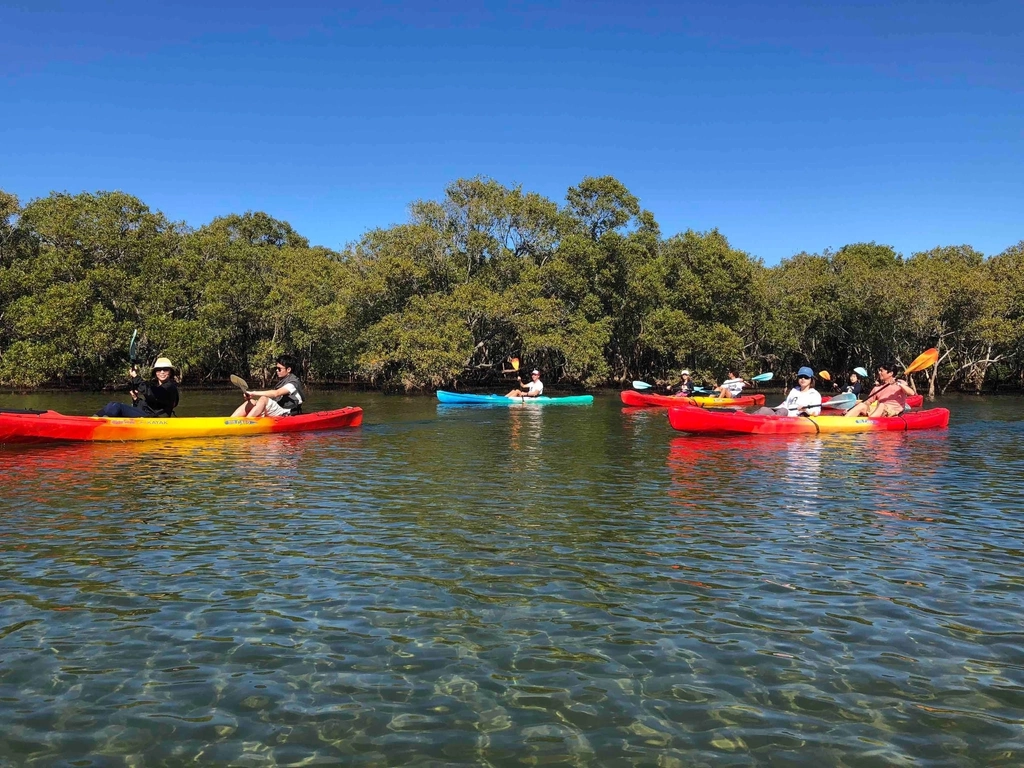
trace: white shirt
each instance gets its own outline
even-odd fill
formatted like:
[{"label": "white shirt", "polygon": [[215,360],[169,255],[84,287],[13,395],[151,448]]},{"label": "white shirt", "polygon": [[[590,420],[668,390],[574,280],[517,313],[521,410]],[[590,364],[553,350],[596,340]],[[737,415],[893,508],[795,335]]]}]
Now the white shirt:
[{"label": "white shirt", "polygon": [[810,415],[815,416],[820,415],[821,395],[812,387],[802,391],[799,387],[794,387],[788,394],[786,399],[779,407],[788,409],[788,416],[793,417],[800,415],[800,410],[803,409]]},{"label": "white shirt", "polygon": [[531,381],[527,383],[527,396],[541,396],[544,388],[542,383],[539,379],[535,381]]},{"label": "white shirt", "polygon": [[745,381],[741,378],[737,378],[735,379],[729,379],[722,383],[722,387],[724,387],[732,398],[736,398],[740,396],[745,385]]}]

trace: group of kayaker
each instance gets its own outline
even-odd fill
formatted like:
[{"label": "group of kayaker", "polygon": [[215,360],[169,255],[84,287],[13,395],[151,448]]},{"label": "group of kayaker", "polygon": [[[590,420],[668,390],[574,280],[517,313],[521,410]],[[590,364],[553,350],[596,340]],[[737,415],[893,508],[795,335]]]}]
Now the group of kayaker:
[{"label": "group of kayaker", "polygon": [[[894,416],[902,413],[906,406],[906,397],[916,393],[906,381],[896,379],[896,363],[888,362],[878,366],[878,377],[866,400],[858,403],[844,415],[851,416]],[[763,407],[754,413],[764,415],[793,416],[820,416],[822,397],[814,385],[816,375],[810,367],[804,366],[797,371],[797,385],[791,389],[782,403],[774,408]],[[741,376],[736,369],[730,368],[724,381],[712,390],[719,397],[733,399],[741,397],[743,389],[750,383]],[[863,367],[856,367],[849,375],[847,384],[841,387],[833,381],[833,388],[858,397],[863,393],[863,382],[869,375]],[[668,387],[669,392],[678,397],[691,397],[698,388],[694,382],[689,369],[682,369],[678,382]],[[825,371],[821,377],[831,380]]]},{"label": "group of kayaker", "polygon": [[[134,365],[129,371],[129,391],[132,398],[132,405],[116,402],[109,402],[97,412],[96,416],[127,418],[156,418],[173,416],[180,399],[176,379],[176,371],[171,361],[165,357],[159,357],[152,366],[152,380],[144,381]],[[299,367],[296,360],[292,355],[285,354],[276,358],[275,367],[277,379],[275,388],[266,390],[248,390],[243,393],[244,401],[231,415],[235,417],[246,416],[253,418],[264,416],[278,417],[298,415],[305,400],[305,391],[299,378],[293,372]]]}]

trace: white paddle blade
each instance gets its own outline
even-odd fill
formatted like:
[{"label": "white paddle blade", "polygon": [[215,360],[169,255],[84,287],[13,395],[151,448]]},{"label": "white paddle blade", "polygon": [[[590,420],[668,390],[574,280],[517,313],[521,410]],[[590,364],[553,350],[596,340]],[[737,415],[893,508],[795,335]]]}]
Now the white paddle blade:
[{"label": "white paddle blade", "polygon": [[632,385],[635,389],[642,390],[650,389],[653,386],[643,381],[633,380]]}]

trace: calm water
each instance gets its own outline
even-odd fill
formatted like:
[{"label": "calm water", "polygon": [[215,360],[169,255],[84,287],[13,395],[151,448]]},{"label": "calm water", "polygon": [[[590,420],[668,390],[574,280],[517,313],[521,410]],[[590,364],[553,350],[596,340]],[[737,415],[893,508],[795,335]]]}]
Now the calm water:
[{"label": "calm water", "polygon": [[[662,410],[624,412],[610,394],[591,407],[484,409],[438,407],[432,400],[331,392],[317,395],[318,405],[359,404],[367,410],[362,429],[295,436],[0,450],[0,765],[354,765],[1013,766],[1024,765],[1024,489],[1024,428],[1021,399],[947,399],[955,417],[948,432],[714,440],[676,436]],[[107,398],[89,395],[2,396],[0,405],[88,412]],[[179,416],[228,410],[237,399],[228,394],[190,394]]]}]

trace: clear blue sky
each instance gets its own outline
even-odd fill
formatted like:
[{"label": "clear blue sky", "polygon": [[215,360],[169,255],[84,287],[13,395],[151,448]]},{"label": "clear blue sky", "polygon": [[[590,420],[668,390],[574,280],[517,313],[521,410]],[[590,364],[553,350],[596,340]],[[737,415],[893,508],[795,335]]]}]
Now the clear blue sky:
[{"label": "clear blue sky", "polygon": [[665,233],[719,227],[734,245],[773,263],[796,252],[866,240],[889,243],[905,254],[939,245],[968,243],[991,255],[1024,238],[1024,2],[950,2],[771,2],[608,2],[261,2],[0,0],[0,186],[25,200],[54,191],[123,189],[177,220],[199,226],[217,215],[258,209],[287,220],[315,243],[337,248],[371,228],[405,221],[409,201],[440,197],[446,183],[460,176],[486,175],[563,201],[565,190],[586,175],[615,175],[654,212]]}]

